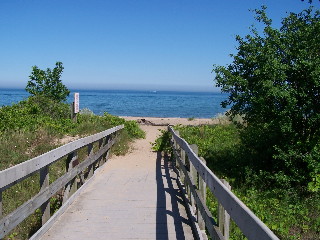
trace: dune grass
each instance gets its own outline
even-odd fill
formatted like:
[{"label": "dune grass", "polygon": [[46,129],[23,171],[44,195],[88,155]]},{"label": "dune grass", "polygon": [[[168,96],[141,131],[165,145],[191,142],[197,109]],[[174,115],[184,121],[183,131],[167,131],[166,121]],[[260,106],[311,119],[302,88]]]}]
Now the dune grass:
[{"label": "dune grass", "polygon": [[[112,154],[122,155],[127,152],[131,140],[137,138],[142,138],[146,135],[139,127],[135,121],[126,121],[123,119],[106,113],[102,116],[95,115],[88,109],[81,111],[77,118],[77,122],[72,121],[69,117],[70,112],[68,104],[53,102],[49,100],[30,98],[17,104],[0,108],[0,171],[10,167],[54,149],[62,144],[60,140],[67,136],[79,138],[94,134],[118,125],[124,124],[125,128],[121,131],[119,137],[120,141],[112,148]],[[2,192],[3,204],[3,214],[4,216],[11,212],[26,201],[39,192],[39,172],[30,177]],[[20,224],[3,239],[28,239],[41,225],[41,217],[39,208],[35,213],[31,215]],[[50,183],[54,181],[66,172],[65,157],[50,166]],[[51,199],[51,213],[55,212],[61,205],[61,198],[58,194]],[[81,156],[86,154],[85,149],[79,152],[79,159],[84,159]]]}]

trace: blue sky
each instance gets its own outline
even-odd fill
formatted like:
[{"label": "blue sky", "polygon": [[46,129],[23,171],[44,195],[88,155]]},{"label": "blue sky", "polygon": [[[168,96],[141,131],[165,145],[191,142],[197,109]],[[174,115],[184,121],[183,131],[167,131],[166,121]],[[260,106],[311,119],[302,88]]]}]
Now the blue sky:
[{"label": "blue sky", "polygon": [[[281,18],[286,16],[289,11],[297,12],[309,7],[308,1],[292,0],[231,0],[227,1],[187,0],[116,0],[112,1],[104,0],[27,0],[0,0],[0,87],[11,88],[25,88],[33,65],[43,69],[48,67],[53,68],[56,61],[62,61],[65,68],[61,79],[67,87],[74,89],[124,89],[157,90],[215,91],[212,71],[212,64],[225,65],[231,62],[230,53],[235,53],[237,44],[234,37],[238,34],[243,36],[249,32],[249,28],[254,22],[253,13],[247,10],[258,8],[263,4],[268,7],[267,13],[274,21],[274,26],[279,27]],[[313,1],[316,8],[320,5],[318,1]]]}]

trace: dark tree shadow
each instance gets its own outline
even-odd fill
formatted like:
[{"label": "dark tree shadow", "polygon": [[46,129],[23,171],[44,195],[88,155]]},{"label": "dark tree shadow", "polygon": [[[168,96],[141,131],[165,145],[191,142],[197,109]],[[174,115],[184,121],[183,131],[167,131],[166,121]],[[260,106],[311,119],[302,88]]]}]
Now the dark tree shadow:
[{"label": "dark tree shadow", "polygon": [[[173,172],[171,162],[169,160],[167,155],[162,156],[161,152],[157,152],[156,169],[157,193],[157,201],[156,224],[156,240],[165,240],[169,239],[169,233],[168,229],[174,228],[176,236],[176,239],[182,240],[186,238],[183,228],[183,223],[190,226],[189,220],[181,216],[179,209],[179,204],[184,204],[179,189],[175,189],[174,186],[176,180],[175,175],[171,174]],[[173,218],[174,226],[169,226],[167,219],[169,216]],[[172,212],[169,207],[169,209],[167,209],[167,205],[172,207]],[[166,197],[169,193],[170,197]]]}]

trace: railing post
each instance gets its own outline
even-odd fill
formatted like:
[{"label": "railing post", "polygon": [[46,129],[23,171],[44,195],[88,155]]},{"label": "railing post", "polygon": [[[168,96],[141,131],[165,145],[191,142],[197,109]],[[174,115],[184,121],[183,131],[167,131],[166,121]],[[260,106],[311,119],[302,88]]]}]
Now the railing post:
[{"label": "railing post", "polygon": [[[98,144],[99,142],[99,151],[104,145],[104,138],[100,138],[102,139],[99,139]],[[103,155],[99,158],[98,163],[98,167],[100,168],[103,164]]]},{"label": "railing post", "polygon": [[[230,215],[228,214],[220,203],[218,203],[218,218],[219,228],[220,230],[223,234],[225,238],[225,240],[228,240],[229,238],[230,219]],[[221,179],[221,182],[230,190],[231,190],[231,186],[229,184],[225,179]]]},{"label": "railing post", "polygon": [[[94,168],[94,164],[90,164],[88,168],[88,174],[87,179],[91,178],[93,176]],[[88,145],[87,152],[87,156],[91,156],[93,153],[93,144],[91,143],[89,144]]]},{"label": "railing post", "polygon": [[[118,136],[118,132],[116,132],[115,135],[111,135],[113,134],[106,136],[105,143],[105,145],[109,144],[113,139],[117,139],[119,135]],[[109,148],[104,155],[104,162],[107,162],[108,158],[109,158],[110,150]]]},{"label": "railing post", "polygon": [[[182,163],[185,167],[186,161],[186,155],[185,151],[181,148],[180,150],[181,160]],[[180,174],[181,182],[185,185],[186,185],[185,181],[185,177],[183,172],[181,167],[180,169]]]},{"label": "railing post", "polygon": [[[174,143],[174,147],[177,153],[178,153],[178,146],[179,146],[175,140],[173,136],[172,135],[172,139]],[[174,166],[177,170],[178,163],[177,165],[177,161],[174,157],[173,159],[173,164],[172,162],[173,168]],[[177,130],[175,131],[177,136],[181,135],[180,134],[179,130]]]},{"label": "railing post", "polygon": [[[203,178],[198,174],[198,181],[200,196],[205,204],[206,204],[206,184]],[[198,222],[200,229],[201,230],[205,230],[205,222],[198,208],[197,212]],[[200,159],[206,166],[206,160],[202,157],[200,157]]]},{"label": "railing post", "polygon": [[0,220],[3,216],[3,211],[2,198],[2,191],[0,191]]},{"label": "railing post", "polygon": [[[0,189],[0,221],[2,219],[3,215],[3,208],[2,205],[3,207],[2,202],[2,192]],[[2,240],[1,236],[0,239],[1,240]]]},{"label": "railing post", "polygon": [[[65,189],[65,191],[63,199],[63,205],[69,198],[77,189],[76,177],[70,181],[67,185]],[[75,152],[70,153],[67,158],[66,165],[67,172],[71,170],[73,168],[78,165],[79,162],[78,161],[77,151],[73,151]]]},{"label": "railing post", "polygon": [[[69,168],[70,170],[79,164],[78,159],[78,155],[76,150],[73,154],[73,156],[70,163],[70,168]],[[77,187],[76,176],[72,181],[70,189],[70,196],[77,191]]]},{"label": "railing post", "polygon": [[[189,159],[190,169],[190,177],[193,181],[193,183],[197,185],[198,180],[197,177],[197,171],[191,161]],[[190,144],[190,147],[197,156],[198,154],[198,146],[196,144],[192,144],[191,146]],[[196,206],[195,201],[193,196],[192,195],[190,191],[191,206],[192,205],[194,212],[196,208]],[[197,189],[197,186],[195,186],[195,189]]]},{"label": "railing post", "polygon": [[[107,135],[109,136],[106,136],[105,144],[107,144],[105,145],[109,144],[112,140],[113,139],[111,135]],[[104,162],[107,162],[108,158],[109,158],[110,150],[109,148],[104,155]],[[116,136],[115,134],[114,138],[118,138],[118,133],[116,133]]]},{"label": "railing post", "polygon": [[[49,186],[49,168],[47,165],[40,170],[40,191],[45,189],[45,188]],[[43,225],[49,220],[50,216],[50,197],[46,202],[41,205],[42,221],[42,225]]]}]

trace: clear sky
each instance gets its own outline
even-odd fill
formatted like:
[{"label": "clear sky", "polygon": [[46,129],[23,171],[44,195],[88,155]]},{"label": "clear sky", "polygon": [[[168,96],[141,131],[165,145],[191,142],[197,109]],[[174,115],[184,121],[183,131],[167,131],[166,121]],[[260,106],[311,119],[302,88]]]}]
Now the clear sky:
[{"label": "clear sky", "polygon": [[[307,1],[290,0],[160,0],[25,0],[0,0],[0,87],[13,88],[25,88],[33,64],[42,69],[54,67],[56,61],[62,61],[65,68],[61,79],[68,88],[79,89],[124,89],[157,90],[214,91],[214,76],[211,72],[213,64],[225,65],[231,62],[230,53],[235,53],[237,44],[235,40],[236,33],[243,36],[249,32],[249,28],[254,22],[253,13],[247,10],[258,8],[263,4],[268,7],[267,13],[274,21],[274,26],[279,27],[281,19],[290,11],[298,12],[310,6]],[[314,0],[314,5],[318,8],[320,3]]]}]

